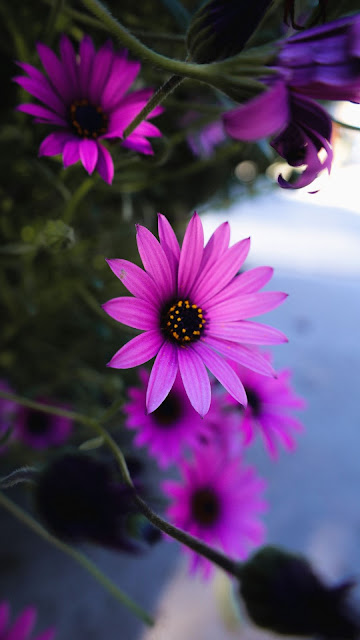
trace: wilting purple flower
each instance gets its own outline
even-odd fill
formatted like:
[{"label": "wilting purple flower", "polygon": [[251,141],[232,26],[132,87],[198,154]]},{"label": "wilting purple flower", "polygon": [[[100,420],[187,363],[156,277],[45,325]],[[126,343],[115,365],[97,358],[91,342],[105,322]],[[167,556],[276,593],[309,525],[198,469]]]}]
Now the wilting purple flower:
[{"label": "wilting purple flower", "polygon": [[117,321],[144,331],[125,345],[113,356],[108,366],[121,369],[137,366],[156,356],[147,388],[146,406],[149,414],[158,408],[170,392],[179,370],[187,394],[193,407],[202,416],[208,412],[211,399],[211,389],[206,367],[239,403],[246,405],[246,396],[241,381],[222,356],[227,357],[265,374],[272,375],[272,369],[266,360],[244,345],[253,344],[276,344],[286,341],[285,335],[274,328],[245,320],[275,308],[285,299],[286,294],[278,292],[258,292],[272,276],[272,269],[265,267],[237,275],[249,251],[250,239],[245,239],[228,248],[230,232],[228,223],[223,223],[214,233],[205,247],[202,224],[198,215],[194,214],[187,228],[181,250],[171,225],[163,215],[158,216],[160,243],[147,228],[137,225],[137,243],[145,271],[130,262],[120,259],[109,260],[108,264],[115,274],[135,297],[123,297],[112,299],[104,305],[104,310]]},{"label": "wilting purple flower", "polygon": [[[80,160],[90,175],[95,169],[106,182],[112,183],[114,168],[110,153],[100,141],[121,139],[125,129],[146,104],[153,91],[149,89],[142,89],[125,95],[134,81],[140,70],[140,63],[128,60],[126,51],[114,52],[111,41],[107,41],[97,52],[90,37],[86,35],[80,43],[78,56],[66,34],[61,36],[60,43],[60,60],[50,48],[40,42],[36,47],[47,76],[27,63],[17,63],[27,75],[13,78],[17,83],[43,104],[22,104],[17,109],[35,117],[35,121],[58,127],[62,130],[52,133],[43,140],[39,150],[39,155],[52,156],[62,153],[65,168]],[[147,138],[161,136],[160,131],[151,123],[143,121],[127,139],[122,142],[123,146],[145,154],[153,154],[151,146]],[[156,107],[147,118],[153,117],[162,112],[162,107]]]},{"label": "wilting purple flower", "polygon": [[356,102],[360,102],[360,14],[339,19],[324,25],[309,29],[297,34],[286,40],[281,48],[275,65],[286,74],[286,83],[288,87],[308,97],[323,100],[346,100]]},{"label": "wilting purple flower", "polygon": [[186,449],[193,449],[203,442],[211,439],[215,427],[226,429],[226,425],[229,419],[222,411],[218,396],[213,394],[210,409],[205,419],[201,418],[191,405],[184,388],[181,378],[178,374],[173,386],[168,395],[160,406],[148,415],[146,408],[146,389],[149,379],[149,373],[144,369],[139,372],[142,387],[131,387],[128,392],[130,401],[122,407],[126,415],[125,424],[128,428],[138,431],[133,442],[138,446],[146,446],[161,468],[165,468],[182,458]]},{"label": "wilting purple flower", "polygon": [[[14,434],[17,440],[34,449],[42,450],[54,446],[58,446],[67,441],[71,433],[73,424],[69,418],[50,414],[43,411],[30,409],[22,407],[19,416]],[[43,405],[49,404],[49,401],[45,399],[38,399]]]},{"label": "wilting purple flower", "polygon": [[[267,508],[263,498],[265,483],[255,472],[253,468],[244,466],[239,459],[223,456],[216,447],[207,447],[196,452],[191,462],[184,461],[180,466],[182,482],[166,481],[163,485],[165,492],[173,501],[168,510],[168,515],[171,522],[207,543],[224,551],[239,559],[246,558],[250,550],[262,543],[264,539],[264,527],[258,516]],[[212,566],[210,562],[192,551],[187,550],[191,556],[191,570],[202,569],[206,578],[210,574]]]},{"label": "wilting purple flower", "polygon": [[[8,602],[4,601],[0,603],[0,640],[31,640],[30,637],[36,622],[37,613],[34,607],[27,607],[11,625],[10,621],[10,607]],[[52,640],[55,634],[55,630],[51,629],[36,636],[33,636],[33,640]]]},{"label": "wilting purple flower", "polygon": [[[282,444],[287,450],[292,450],[297,446],[293,434],[303,431],[303,424],[292,414],[294,410],[305,409],[305,401],[295,393],[291,386],[291,371],[287,369],[279,371],[276,377],[263,376],[234,363],[234,368],[244,384],[248,401],[247,407],[239,412],[239,419],[238,426],[243,434],[243,444],[247,446],[252,442],[256,433],[260,432],[266,447],[271,457],[275,459],[278,455],[277,444]],[[235,405],[232,397],[228,396],[227,400],[230,405]],[[271,354],[264,354],[267,359],[271,362]]]},{"label": "wilting purple flower", "polygon": [[[271,135],[277,134],[271,144],[281,156],[285,158],[292,167],[299,167],[305,165],[305,169],[295,183],[289,183],[280,175],[278,179],[280,186],[287,188],[300,188],[310,185],[321,171],[325,169],[330,173],[333,155],[331,144],[332,122],[326,111],[315,102],[287,88],[284,80],[277,80],[268,90],[247,103],[224,114],[223,118],[226,131],[233,138],[242,140],[253,141]],[[321,157],[320,150],[326,157]]]}]

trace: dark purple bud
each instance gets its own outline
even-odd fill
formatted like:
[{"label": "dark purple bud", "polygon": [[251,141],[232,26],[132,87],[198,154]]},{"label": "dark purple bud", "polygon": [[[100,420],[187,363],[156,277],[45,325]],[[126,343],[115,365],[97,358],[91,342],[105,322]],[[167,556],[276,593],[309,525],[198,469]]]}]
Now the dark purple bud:
[{"label": "dark purple bud", "polygon": [[272,0],[256,0],[256,2],[249,2],[249,0],[210,0],[195,13],[189,28],[187,36],[187,47],[192,60],[198,63],[207,63],[228,58],[235,55],[241,51],[259,24],[267,10]]},{"label": "dark purple bud", "polygon": [[353,585],[350,581],[334,587],[327,586],[314,572],[308,561],[300,556],[288,553],[275,547],[268,546],[263,548],[254,555],[240,569],[240,593],[250,617],[255,624],[279,634],[287,635],[314,636],[329,640],[356,640],[360,631],[360,617],[351,607],[347,599],[348,594]]}]

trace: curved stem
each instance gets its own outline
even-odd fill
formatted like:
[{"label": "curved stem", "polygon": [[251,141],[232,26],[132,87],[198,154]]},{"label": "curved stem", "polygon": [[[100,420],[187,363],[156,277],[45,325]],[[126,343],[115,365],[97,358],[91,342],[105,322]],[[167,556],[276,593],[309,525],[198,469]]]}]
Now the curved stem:
[{"label": "curved stem", "polygon": [[153,626],[154,622],[148,613],[144,610],[128,596],[93,563],[89,558],[79,551],[52,535],[29,514],[7,497],[0,491],[0,504],[20,521],[41,537],[58,549],[72,558],[100,583],[103,587],[108,592],[137,616],[148,626]]},{"label": "curved stem", "polygon": [[92,175],[85,179],[75,191],[68,202],[65,207],[63,216],[63,220],[65,224],[69,224],[71,221],[74,212],[81,201],[95,184],[96,176]]}]

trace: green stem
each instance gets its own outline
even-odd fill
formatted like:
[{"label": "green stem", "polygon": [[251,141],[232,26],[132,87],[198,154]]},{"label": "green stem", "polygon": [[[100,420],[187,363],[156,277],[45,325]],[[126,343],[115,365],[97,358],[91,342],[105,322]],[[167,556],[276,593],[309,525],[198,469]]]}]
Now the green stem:
[{"label": "green stem", "polygon": [[96,176],[92,175],[85,179],[79,187],[75,191],[66,205],[64,209],[63,218],[64,223],[69,224],[75,211],[77,207],[90,190],[95,184]]},{"label": "green stem", "polygon": [[127,138],[136,128],[151,112],[158,105],[183,81],[182,77],[174,75],[166,81],[164,85],[158,89],[155,93],[149,100],[145,106],[128,126],[125,130],[123,135],[123,139]]},{"label": "green stem", "polygon": [[141,619],[147,626],[153,626],[154,622],[150,615],[145,611],[127,595],[113,582],[105,575],[101,571],[93,562],[82,553],[50,534],[29,514],[0,492],[0,504],[20,521],[49,543],[73,559],[100,583],[104,589]]},{"label": "green stem", "polygon": [[90,426],[92,421],[91,418],[78,413],[57,407],[43,404],[39,402],[28,399],[18,395],[6,392],[0,389],[0,398],[4,398],[20,405],[38,411],[67,418],[74,421]]}]

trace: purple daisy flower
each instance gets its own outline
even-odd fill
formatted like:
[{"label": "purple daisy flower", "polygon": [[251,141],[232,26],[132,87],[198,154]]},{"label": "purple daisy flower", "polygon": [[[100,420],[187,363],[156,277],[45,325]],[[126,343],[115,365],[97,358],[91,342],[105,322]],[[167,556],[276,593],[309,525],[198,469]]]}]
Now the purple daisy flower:
[{"label": "purple daisy flower", "polygon": [[[39,150],[39,156],[50,156],[62,154],[65,168],[80,160],[88,173],[92,174],[95,169],[107,183],[111,184],[114,172],[113,162],[110,153],[100,141],[106,140],[121,139],[126,128],[146,104],[153,91],[149,89],[142,89],[125,95],[140,71],[140,63],[128,60],[126,51],[114,52],[111,41],[107,41],[97,53],[91,38],[85,34],[79,46],[79,54],[77,55],[67,35],[62,35],[60,42],[60,60],[46,44],[38,43],[37,50],[47,76],[27,63],[17,63],[27,75],[14,77],[14,81],[43,104],[20,104],[18,109],[35,117],[35,122],[48,124],[62,128],[44,139]],[[143,121],[127,139],[122,142],[123,146],[144,154],[153,154],[152,148],[147,138],[161,136],[160,131],[151,122]],[[157,106],[147,117],[153,117],[161,113],[163,109]]]},{"label": "purple daisy flower", "polygon": [[272,375],[273,371],[267,360],[244,345],[253,344],[275,344],[287,341],[283,333],[273,328],[246,319],[276,308],[287,296],[280,292],[258,292],[272,276],[272,268],[265,267],[237,275],[249,251],[250,239],[244,239],[229,248],[230,229],[228,223],[223,223],[214,233],[205,247],[202,224],[198,215],[194,214],[187,228],[181,249],[171,226],[163,215],[158,215],[160,243],[148,229],[137,224],[137,244],[145,270],[125,260],[119,259],[108,260],[109,267],[135,297],[122,297],[109,300],[103,308],[114,319],[124,324],[144,331],[122,347],[112,358],[108,366],[121,369],[138,366],[156,356],[147,388],[146,405],[148,413],[155,411],[168,396],[179,370],[187,394],[194,409],[203,416],[209,411],[211,398],[211,387],[206,367],[237,401],[246,406],[246,396],[242,383],[223,355],[267,375]]},{"label": "purple daisy flower", "polygon": [[[72,429],[73,423],[69,418],[49,414],[42,411],[29,409],[22,407],[20,411],[15,434],[16,439],[31,448],[39,450],[45,449],[54,446],[59,446],[69,439]],[[38,401],[45,405],[50,404],[48,400],[40,398]]]},{"label": "purple daisy flower", "polygon": [[[296,441],[293,434],[304,431],[302,423],[292,415],[292,411],[304,409],[306,405],[305,401],[294,392],[291,386],[291,370],[285,369],[278,372],[276,377],[267,377],[245,368],[238,364],[233,363],[234,368],[243,382],[247,394],[248,404],[246,408],[241,410],[239,426],[243,434],[243,445],[247,447],[253,440],[255,435],[259,430],[267,450],[272,458],[276,459],[278,455],[277,445],[281,444],[288,450],[294,450],[296,446]],[[227,399],[228,403],[234,405],[234,399],[229,395]],[[271,364],[271,357],[268,353],[264,355]]]},{"label": "purple daisy flower", "polygon": [[230,420],[222,411],[218,395],[213,395],[209,412],[203,420],[190,403],[179,375],[177,375],[173,386],[168,395],[160,406],[148,415],[146,408],[146,388],[150,377],[148,372],[143,369],[139,373],[141,387],[130,387],[128,394],[131,400],[122,408],[126,415],[125,424],[128,428],[138,430],[133,443],[138,446],[146,446],[151,454],[157,461],[160,468],[167,468],[170,464],[178,461],[183,457],[185,449],[194,449],[210,439],[216,424],[226,428],[223,423]]},{"label": "purple daisy flower", "polygon": [[[325,169],[330,173],[333,156],[331,144],[332,122],[326,111],[315,102],[287,88],[284,80],[280,79],[273,84],[268,90],[247,103],[227,112],[223,116],[224,125],[227,132],[231,137],[241,140],[252,141],[271,135],[277,134],[270,145],[293,167],[299,167],[305,165],[305,169],[295,183],[289,183],[280,175],[278,179],[280,186],[293,189],[309,186],[321,171]],[[325,157],[321,157],[320,150]]]},{"label": "purple daisy flower", "polygon": [[[0,640],[30,640],[31,634],[36,622],[37,614],[34,607],[27,607],[20,615],[10,627],[10,605],[6,602],[0,602]],[[53,640],[55,633],[54,629],[50,629],[33,638],[33,640]]]},{"label": "purple daisy flower", "polygon": [[[246,558],[251,549],[263,543],[264,539],[264,527],[258,516],[267,508],[263,498],[265,483],[256,473],[253,468],[244,466],[239,459],[219,454],[219,450],[214,447],[206,447],[196,452],[193,461],[189,462],[184,461],[180,466],[182,482],[170,481],[163,483],[164,491],[173,501],[168,510],[168,517],[174,524],[207,543],[241,560]],[[187,550],[191,556],[191,571],[202,570],[206,578],[211,572],[212,566],[210,562],[192,551]]]}]

